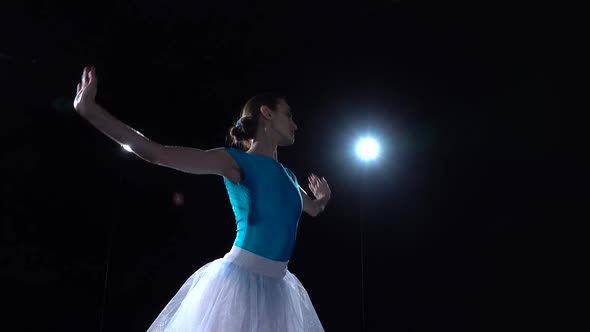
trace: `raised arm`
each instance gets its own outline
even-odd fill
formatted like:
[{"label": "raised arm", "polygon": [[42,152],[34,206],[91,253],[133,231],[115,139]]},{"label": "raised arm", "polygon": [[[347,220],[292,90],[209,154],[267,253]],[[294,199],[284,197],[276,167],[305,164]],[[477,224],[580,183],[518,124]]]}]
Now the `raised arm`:
[{"label": "raised arm", "polygon": [[81,81],[77,87],[77,92],[74,102],[74,109],[95,127],[111,139],[122,145],[128,145],[134,154],[146,161],[155,164],[194,174],[218,174],[236,182],[240,181],[240,170],[238,165],[223,148],[206,150],[184,147],[164,146],[149,139],[136,130],[128,126],[110,114],[106,109],[95,103],[98,81],[94,67],[84,67]]}]

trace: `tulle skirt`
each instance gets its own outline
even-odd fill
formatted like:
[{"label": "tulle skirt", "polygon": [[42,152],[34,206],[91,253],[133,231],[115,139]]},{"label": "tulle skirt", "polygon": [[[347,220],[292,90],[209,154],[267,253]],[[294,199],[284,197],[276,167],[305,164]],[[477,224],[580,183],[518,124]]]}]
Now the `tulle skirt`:
[{"label": "tulle skirt", "polygon": [[228,332],[255,331],[260,332],[271,331],[275,332],[324,331],[324,330],[307,293],[301,283],[287,268],[287,262],[274,261],[234,246],[225,256],[205,265],[190,276],[148,329],[148,332],[163,331],[197,331],[202,332],[217,331]]}]

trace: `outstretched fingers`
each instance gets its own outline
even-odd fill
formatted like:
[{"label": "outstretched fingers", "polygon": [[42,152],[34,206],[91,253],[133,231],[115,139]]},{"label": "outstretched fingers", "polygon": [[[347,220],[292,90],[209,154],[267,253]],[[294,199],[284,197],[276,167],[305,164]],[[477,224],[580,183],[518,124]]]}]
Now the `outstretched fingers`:
[{"label": "outstretched fingers", "polygon": [[317,179],[314,174],[310,174],[312,175],[308,176],[308,180],[310,184],[310,185],[315,186],[317,186]]},{"label": "outstretched fingers", "polygon": [[327,181],[324,176],[321,179],[316,175],[312,173],[312,174],[308,176],[309,186],[312,188],[318,188],[321,186],[327,186]]},{"label": "outstretched fingers", "polygon": [[97,79],[96,74],[95,68],[93,65],[90,69],[88,74],[89,78],[89,83],[92,82],[94,83],[96,80]]},{"label": "outstretched fingers", "polygon": [[88,67],[84,67],[81,79],[82,87],[82,88],[86,86],[88,83]]},{"label": "outstretched fingers", "polygon": [[316,182],[315,183],[319,184],[323,182],[326,182],[325,178],[323,176],[321,179],[316,175],[312,173],[311,178],[312,179]]}]

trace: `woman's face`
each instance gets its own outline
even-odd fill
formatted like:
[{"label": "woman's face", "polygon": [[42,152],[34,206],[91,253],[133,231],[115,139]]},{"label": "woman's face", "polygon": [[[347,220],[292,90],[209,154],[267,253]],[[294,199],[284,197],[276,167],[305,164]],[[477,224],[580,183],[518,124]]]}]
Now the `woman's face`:
[{"label": "woman's face", "polygon": [[285,102],[287,101],[281,99],[273,113],[273,116],[271,120],[272,126],[277,134],[278,136],[278,145],[281,146],[291,145],[294,144],[295,138],[295,131],[297,130],[297,126],[293,120],[291,111],[290,106]]}]

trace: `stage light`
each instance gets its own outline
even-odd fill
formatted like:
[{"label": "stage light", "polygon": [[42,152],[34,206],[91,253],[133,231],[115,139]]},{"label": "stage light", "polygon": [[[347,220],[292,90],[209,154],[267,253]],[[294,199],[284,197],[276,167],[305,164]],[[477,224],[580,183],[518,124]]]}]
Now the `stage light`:
[{"label": "stage light", "polygon": [[376,140],[370,137],[366,137],[359,140],[356,146],[356,153],[358,157],[362,160],[372,160],[376,158],[379,152],[379,145]]},{"label": "stage light", "polygon": [[126,144],[122,144],[122,146],[121,144],[122,148],[129,152],[133,152],[130,146]]}]

